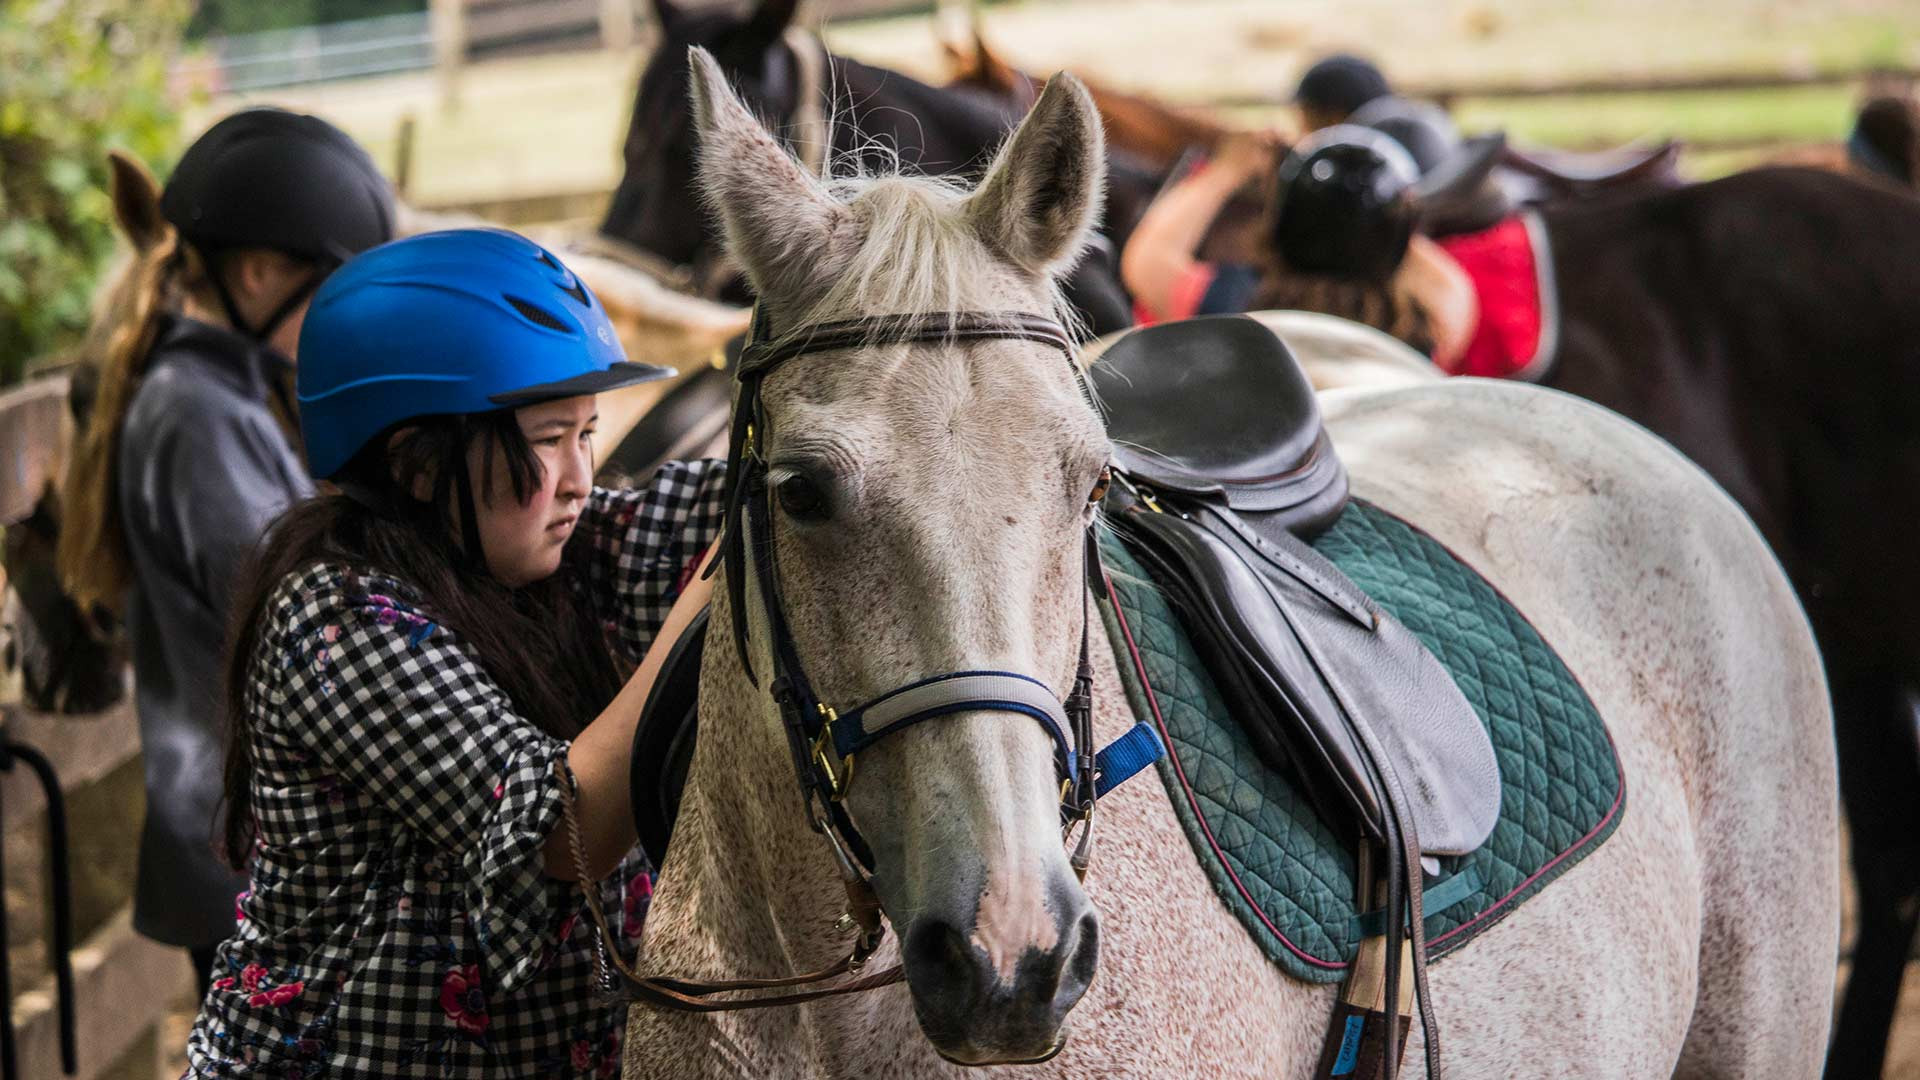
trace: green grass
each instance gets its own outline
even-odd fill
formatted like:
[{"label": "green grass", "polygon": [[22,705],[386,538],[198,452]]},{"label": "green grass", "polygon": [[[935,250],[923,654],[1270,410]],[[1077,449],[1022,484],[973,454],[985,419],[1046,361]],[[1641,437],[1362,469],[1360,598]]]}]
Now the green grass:
[{"label": "green grass", "polygon": [[1631,94],[1464,101],[1456,105],[1455,116],[1465,130],[1502,129],[1526,141],[1571,147],[1605,145],[1635,140],[1674,137],[1701,143],[1834,140],[1849,131],[1856,106],[1854,90],[1842,87],[1795,87],[1717,92]]}]

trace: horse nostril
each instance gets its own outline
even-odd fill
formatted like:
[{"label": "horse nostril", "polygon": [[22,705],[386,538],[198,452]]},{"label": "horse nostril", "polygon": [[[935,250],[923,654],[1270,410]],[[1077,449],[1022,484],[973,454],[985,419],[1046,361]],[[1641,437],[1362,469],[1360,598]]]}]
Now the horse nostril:
[{"label": "horse nostril", "polygon": [[907,964],[929,972],[950,985],[955,983],[966,985],[972,982],[975,965],[971,944],[954,926],[941,920],[930,920],[916,924],[910,932],[905,943]]},{"label": "horse nostril", "polygon": [[1056,998],[1065,998],[1068,1008],[1091,983],[1097,970],[1098,958],[1099,918],[1090,908],[1077,921],[1074,928],[1075,940],[1066,962]]}]

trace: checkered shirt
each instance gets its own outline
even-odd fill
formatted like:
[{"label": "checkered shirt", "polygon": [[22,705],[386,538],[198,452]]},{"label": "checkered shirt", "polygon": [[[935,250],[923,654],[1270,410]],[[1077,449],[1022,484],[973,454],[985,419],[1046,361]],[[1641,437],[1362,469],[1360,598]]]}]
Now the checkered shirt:
[{"label": "checkered shirt", "polygon": [[[571,1078],[617,1076],[625,1009],[598,1005],[592,994],[592,924],[574,887],[542,873],[545,838],[562,822],[560,791],[568,746],[522,717],[459,635],[437,624],[405,582],[321,562],[289,576],[275,591],[251,661],[244,720],[254,728],[253,804],[260,835],[249,888],[236,903],[237,931],[216,953],[215,980],[188,1039],[189,1077],[466,1078]],[[620,652],[637,663],[721,522],[721,463],[668,464],[643,491],[594,491],[572,543],[590,545],[582,588]],[[599,889],[614,931],[629,947],[637,941],[651,887],[650,870],[637,846]]]}]

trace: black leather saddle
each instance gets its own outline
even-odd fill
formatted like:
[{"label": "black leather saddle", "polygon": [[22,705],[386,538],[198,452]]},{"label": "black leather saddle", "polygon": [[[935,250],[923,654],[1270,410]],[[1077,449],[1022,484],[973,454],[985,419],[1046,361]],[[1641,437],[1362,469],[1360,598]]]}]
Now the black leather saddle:
[{"label": "black leather saddle", "polygon": [[630,796],[639,840],[653,867],[659,868],[663,863],[691,762],[697,733],[698,690],[710,613],[704,610],[693,619],[668,654],[644,705],[633,743],[630,764]]},{"label": "black leather saddle", "polygon": [[1426,854],[1465,854],[1482,844],[1499,818],[1498,768],[1485,727],[1444,669],[1419,641],[1305,542],[1336,520],[1347,499],[1347,478],[1322,426],[1314,393],[1287,347],[1264,324],[1238,315],[1195,319],[1140,329],[1112,345],[1089,374],[1105,411],[1121,476],[1106,506],[1109,520],[1173,601],[1223,694],[1264,761],[1295,776],[1328,819],[1384,844],[1389,813],[1413,825]]}]

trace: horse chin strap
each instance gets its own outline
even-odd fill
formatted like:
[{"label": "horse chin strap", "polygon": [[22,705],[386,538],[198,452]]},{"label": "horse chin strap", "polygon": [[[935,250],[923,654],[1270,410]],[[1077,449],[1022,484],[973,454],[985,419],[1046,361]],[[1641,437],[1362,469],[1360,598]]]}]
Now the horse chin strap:
[{"label": "horse chin strap", "polygon": [[[904,978],[901,967],[826,989],[744,999],[714,1000],[715,994],[794,987],[859,972],[884,939],[884,918],[871,882],[874,855],[844,807],[860,752],[922,721],[989,711],[1021,714],[1040,724],[1054,742],[1064,837],[1080,829],[1070,862],[1083,880],[1090,864],[1093,809],[1098,798],[1164,753],[1154,728],[1142,722],[1097,755],[1092,749],[1091,590],[1105,579],[1091,527],[1085,536],[1079,655],[1072,688],[1064,703],[1044,681],[1023,672],[966,669],[934,675],[906,683],[842,714],[820,699],[807,676],[780,600],[773,541],[774,513],[763,452],[768,426],[759,392],[765,378],[787,360],[811,353],[876,345],[1018,339],[1058,347],[1080,379],[1071,339],[1055,321],[1031,314],[968,312],[874,317],[818,324],[775,338],[763,309],[758,309],[736,375],[740,383],[730,443],[724,560],[736,652],[749,679],[760,686],[750,658],[745,581],[751,565],[770,653],[768,691],[780,715],[811,829],[824,837],[849,900],[837,928],[854,938],[848,957],[829,969],[791,978],[697,983],[637,976],[613,950],[601,947],[596,961],[610,960],[625,977],[631,998],[664,1008],[698,1011],[760,1008],[875,988]],[[576,852],[590,909],[600,921],[597,896]],[[613,989],[602,962],[602,986]],[[566,801],[570,827],[573,823],[570,790]]]}]

